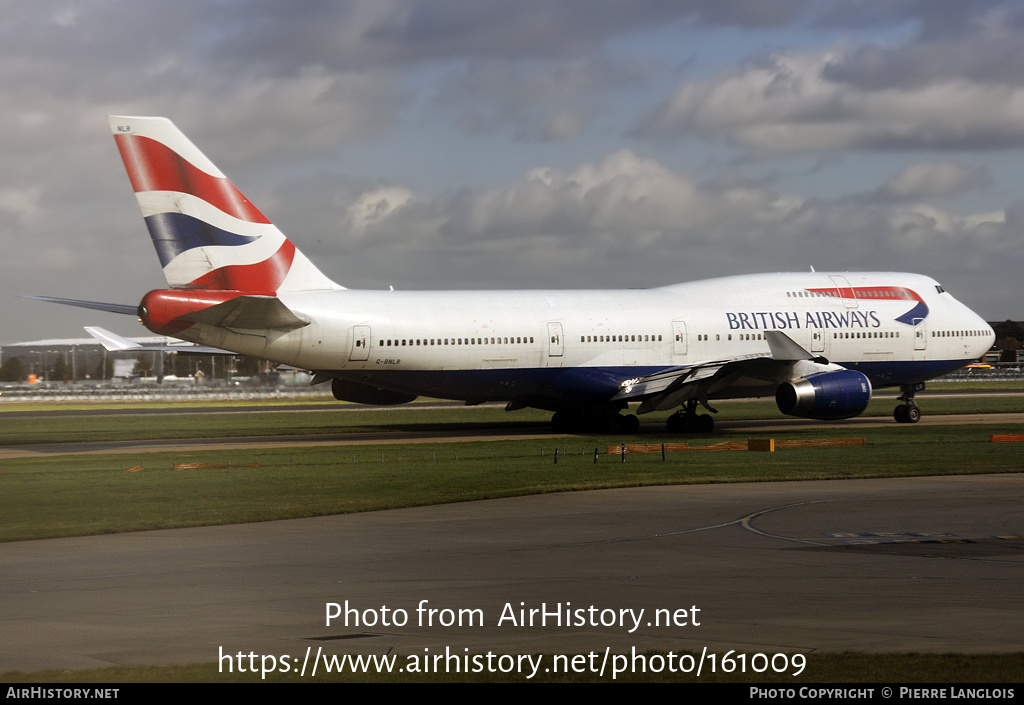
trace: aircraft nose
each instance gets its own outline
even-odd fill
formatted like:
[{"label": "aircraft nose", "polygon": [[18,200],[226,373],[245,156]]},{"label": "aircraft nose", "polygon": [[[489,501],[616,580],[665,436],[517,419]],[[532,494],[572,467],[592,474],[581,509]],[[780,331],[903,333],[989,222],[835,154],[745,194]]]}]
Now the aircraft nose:
[{"label": "aircraft nose", "polygon": [[978,345],[974,356],[980,357],[989,351],[995,343],[996,336],[992,327],[979,316],[976,315],[978,328],[985,333],[978,340]]}]

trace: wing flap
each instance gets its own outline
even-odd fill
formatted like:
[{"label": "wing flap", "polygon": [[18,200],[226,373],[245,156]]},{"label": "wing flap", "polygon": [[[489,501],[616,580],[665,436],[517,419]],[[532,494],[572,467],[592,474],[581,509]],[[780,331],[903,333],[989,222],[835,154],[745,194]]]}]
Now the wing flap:
[{"label": "wing flap", "polygon": [[722,392],[742,380],[755,380],[767,384],[778,383],[794,377],[797,370],[839,368],[823,358],[814,356],[781,331],[766,331],[765,336],[770,354],[756,353],[726,359],[700,362],[693,365],[666,370],[644,377],[626,380],[621,383],[619,393],[613,397],[613,401],[642,401],[637,413],[668,410],[694,398],[709,410],[708,397]]}]

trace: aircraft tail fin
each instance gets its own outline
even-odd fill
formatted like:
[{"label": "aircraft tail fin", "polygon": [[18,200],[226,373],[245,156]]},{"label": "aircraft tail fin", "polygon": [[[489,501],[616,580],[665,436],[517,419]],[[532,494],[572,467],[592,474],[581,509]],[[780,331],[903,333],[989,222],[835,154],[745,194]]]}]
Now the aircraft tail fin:
[{"label": "aircraft tail fin", "polygon": [[223,290],[273,296],[278,292],[332,289],[343,289],[317,269],[224,175],[169,119],[158,117],[109,116],[109,123],[169,285],[173,289]]}]

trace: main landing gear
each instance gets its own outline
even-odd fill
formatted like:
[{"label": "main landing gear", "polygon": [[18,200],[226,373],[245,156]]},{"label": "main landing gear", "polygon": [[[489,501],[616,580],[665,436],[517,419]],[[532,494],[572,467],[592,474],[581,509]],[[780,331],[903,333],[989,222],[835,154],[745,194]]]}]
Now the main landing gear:
[{"label": "main landing gear", "polygon": [[898,397],[898,401],[905,402],[894,409],[894,418],[897,423],[917,423],[921,417],[921,413],[914,399],[915,393],[924,389],[924,383],[911,384],[901,385],[902,396]]},{"label": "main landing gear", "polygon": [[666,430],[670,433],[709,433],[713,431],[714,425],[714,418],[707,414],[696,414],[697,400],[689,400],[682,409],[668,418],[666,424]]}]

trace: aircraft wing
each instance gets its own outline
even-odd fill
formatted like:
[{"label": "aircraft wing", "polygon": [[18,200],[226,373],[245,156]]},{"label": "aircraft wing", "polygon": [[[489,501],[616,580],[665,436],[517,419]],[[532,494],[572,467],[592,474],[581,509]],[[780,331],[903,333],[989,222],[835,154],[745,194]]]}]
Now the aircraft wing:
[{"label": "aircraft wing", "polygon": [[812,355],[781,331],[765,331],[765,337],[771,353],[767,355],[756,353],[719,360],[707,361],[684,367],[674,368],[643,377],[625,380],[620,385],[620,392],[613,397],[613,401],[642,401],[637,413],[645,413],[672,409],[689,400],[696,399],[709,410],[708,398],[745,378],[771,383],[778,383],[808,372],[839,367],[829,365],[825,358]]}]

